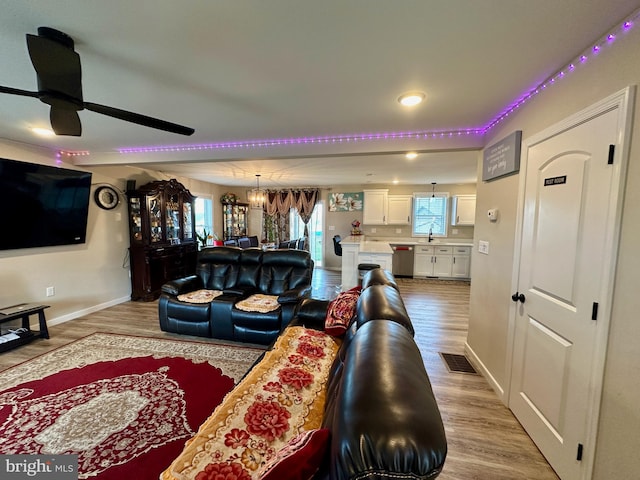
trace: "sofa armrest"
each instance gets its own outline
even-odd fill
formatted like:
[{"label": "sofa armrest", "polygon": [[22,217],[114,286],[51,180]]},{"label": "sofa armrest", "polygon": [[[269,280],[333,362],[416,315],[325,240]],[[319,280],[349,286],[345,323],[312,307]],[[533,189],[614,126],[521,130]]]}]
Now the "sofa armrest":
[{"label": "sofa armrest", "polygon": [[198,290],[203,288],[203,281],[198,275],[192,275],[191,276],[185,277],[167,282],[161,287],[161,291],[170,295],[176,296],[182,294]]},{"label": "sofa armrest", "polygon": [[305,298],[309,297],[311,290],[311,286],[305,286],[291,289],[284,292],[278,296],[278,303],[281,304],[297,303]]},{"label": "sofa armrest", "polygon": [[297,312],[297,320],[296,324],[302,325],[308,328],[312,328],[318,330],[324,330],[326,315],[330,301],[328,300],[322,300],[307,298],[305,298],[302,302]]}]

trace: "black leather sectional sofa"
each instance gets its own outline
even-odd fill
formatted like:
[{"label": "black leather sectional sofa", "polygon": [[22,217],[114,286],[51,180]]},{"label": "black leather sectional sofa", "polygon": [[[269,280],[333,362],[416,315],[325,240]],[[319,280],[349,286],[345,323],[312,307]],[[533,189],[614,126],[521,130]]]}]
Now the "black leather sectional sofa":
[{"label": "black leather sectional sofa", "polygon": [[[328,383],[323,427],[331,430],[331,442],[326,460],[313,480],[345,480],[434,479],[442,472],[447,452],[447,442],[440,412],[419,350],[413,338],[413,326],[392,275],[381,269],[376,269],[365,274],[355,315],[333,364]],[[295,322],[310,328],[322,329],[328,306],[328,301],[305,299]]]},{"label": "black leather sectional sofa", "polygon": [[[310,295],[314,263],[308,251],[283,249],[262,251],[259,247],[245,249],[224,246],[206,248],[199,252],[195,275],[171,281],[163,286],[159,302],[159,318],[161,330],[169,332],[268,345],[272,342],[295,315],[302,300]],[[265,313],[249,312],[235,308],[236,303],[253,294],[274,295],[278,297],[279,309]],[[201,289],[216,290],[224,292],[211,302],[200,304],[188,303],[178,300],[177,296]]]}]

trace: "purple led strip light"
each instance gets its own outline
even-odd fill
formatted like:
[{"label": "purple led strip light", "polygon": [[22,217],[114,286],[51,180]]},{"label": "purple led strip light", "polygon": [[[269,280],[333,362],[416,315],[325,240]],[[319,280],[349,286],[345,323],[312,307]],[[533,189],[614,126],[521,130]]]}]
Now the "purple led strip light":
[{"label": "purple led strip light", "polygon": [[564,78],[569,73],[574,72],[578,65],[583,65],[588,61],[590,56],[595,56],[599,54],[604,47],[610,45],[616,40],[617,36],[630,30],[640,17],[640,8],[633,13],[613,31],[602,37],[570,63],[554,73],[538,85],[510,105],[486,126],[482,129],[484,134],[490,130],[527,102],[547,88],[553,85],[558,81]]},{"label": "purple led strip light", "polygon": [[[574,71],[578,66],[586,63],[590,56],[598,55],[604,47],[613,43],[619,35],[625,33],[633,27],[640,17],[639,8],[614,30],[601,38],[571,62],[515,101],[511,104],[486,125],[482,127],[457,130],[374,133],[330,136],[248,140],[233,142],[224,142],[189,145],[136,147],[116,149],[119,153],[124,154],[209,150],[255,148],[312,144],[326,144],[366,142],[372,141],[406,139],[426,139],[449,138],[475,135],[482,136],[504,120],[515,111],[544,90]],[[86,151],[60,151],[58,155],[71,156],[82,156],[91,154]]]},{"label": "purple led strip light", "polygon": [[135,153],[164,152],[210,150],[248,148],[259,148],[281,146],[323,144],[332,144],[366,142],[380,140],[413,139],[444,138],[472,135],[480,135],[484,132],[480,129],[465,129],[467,130],[444,131],[424,131],[402,132],[376,133],[315,137],[305,137],[274,139],[244,140],[246,141],[211,143],[190,145],[160,146],[121,148],[117,151],[122,154]]}]

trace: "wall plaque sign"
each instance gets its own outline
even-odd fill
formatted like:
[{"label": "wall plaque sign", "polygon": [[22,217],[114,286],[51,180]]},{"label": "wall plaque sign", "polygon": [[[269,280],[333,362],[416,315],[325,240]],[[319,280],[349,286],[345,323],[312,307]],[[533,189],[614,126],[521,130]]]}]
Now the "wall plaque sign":
[{"label": "wall plaque sign", "polygon": [[567,176],[563,174],[563,176],[552,177],[544,179],[544,186],[548,186],[566,184],[567,180]]},{"label": "wall plaque sign", "polygon": [[486,148],[483,153],[483,172],[482,181],[489,181],[501,177],[519,172],[520,162],[522,131],[517,130],[500,141]]}]

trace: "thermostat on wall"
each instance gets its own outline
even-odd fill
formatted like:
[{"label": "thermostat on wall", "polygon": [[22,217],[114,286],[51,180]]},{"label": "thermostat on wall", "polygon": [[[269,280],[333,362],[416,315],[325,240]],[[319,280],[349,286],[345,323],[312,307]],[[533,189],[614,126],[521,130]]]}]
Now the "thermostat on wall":
[{"label": "thermostat on wall", "polygon": [[496,209],[489,209],[487,212],[489,220],[489,221],[494,222],[496,222],[498,218],[498,210]]}]

